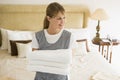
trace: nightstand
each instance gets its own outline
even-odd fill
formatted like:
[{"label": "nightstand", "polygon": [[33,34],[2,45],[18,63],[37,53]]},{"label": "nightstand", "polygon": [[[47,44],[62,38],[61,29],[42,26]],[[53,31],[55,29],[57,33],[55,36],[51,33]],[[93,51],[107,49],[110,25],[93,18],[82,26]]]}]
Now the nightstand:
[{"label": "nightstand", "polygon": [[120,44],[120,42],[118,41],[110,41],[106,39],[107,40],[103,39],[99,42],[99,52],[101,52],[101,53],[109,62],[110,63],[111,63],[112,57],[112,47],[117,45]]}]

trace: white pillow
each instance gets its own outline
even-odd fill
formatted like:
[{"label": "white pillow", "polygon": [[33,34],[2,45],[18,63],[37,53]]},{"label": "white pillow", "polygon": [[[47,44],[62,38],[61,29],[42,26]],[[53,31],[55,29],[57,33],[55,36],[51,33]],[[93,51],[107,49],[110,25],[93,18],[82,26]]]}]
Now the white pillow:
[{"label": "white pillow", "polygon": [[82,41],[78,42],[78,47],[74,48],[73,51],[73,55],[76,56],[83,56],[87,54],[88,53],[87,48],[86,41]]},{"label": "white pillow", "polygon": [[32,52],[31,42],[29,43],[16,43],[18,52],[18,57],[21,58],[25,58],[27,54]]},{"label": "white pillow", "polygon": [[71,29],[73,28],[69,29],[65,29],[69,31],[73,34],[73,35],[76,41],[77,40],[87,39],[88,45],[89,50],[91,50],[91,43],[92,45],[90,37],[90,33],[88,29],[89,28],[76,29]]},{"label": "white pillow", "polygon": [[7,31],[9,30],[2,28],[0,28],[1,29],[2,41],[1,49],[8,49],[8,38]]},{"label": "white pillow", "polygon": [[10,44],[9,40],[32,40],[32,36],[34,32],[30,31],[7,31],[8,35],[8,52],[11,53],[11,50],[10,47],[11,49]]}]

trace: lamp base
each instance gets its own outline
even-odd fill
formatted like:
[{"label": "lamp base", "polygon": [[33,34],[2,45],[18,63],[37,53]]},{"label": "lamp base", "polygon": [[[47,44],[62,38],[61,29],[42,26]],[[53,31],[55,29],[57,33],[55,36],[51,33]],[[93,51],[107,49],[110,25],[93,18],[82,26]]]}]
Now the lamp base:
[{"label": "lamp base", "polygon": [[100,41],[102,41],[99,37],[95,37],[95,39],[94,37],[92,41],[93,43],[94,44],[99,45]]}]

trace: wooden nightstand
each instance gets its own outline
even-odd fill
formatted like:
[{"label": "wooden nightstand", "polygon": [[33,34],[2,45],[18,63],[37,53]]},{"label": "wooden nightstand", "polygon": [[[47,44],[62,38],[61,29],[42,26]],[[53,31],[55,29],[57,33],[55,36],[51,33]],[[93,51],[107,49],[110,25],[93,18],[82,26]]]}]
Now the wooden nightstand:
[{"label": "wooden nightstand", "polygon": [[101,53],[109,62],[110,63],[111,63],[112,57],[112,47],[117,45],[120,44],[120,42],[118,41],[111,41],[111,42],[108,40],[104,40],[104,38],[101,42],[100,40],[99,47],[99,52],[101,52]]}]

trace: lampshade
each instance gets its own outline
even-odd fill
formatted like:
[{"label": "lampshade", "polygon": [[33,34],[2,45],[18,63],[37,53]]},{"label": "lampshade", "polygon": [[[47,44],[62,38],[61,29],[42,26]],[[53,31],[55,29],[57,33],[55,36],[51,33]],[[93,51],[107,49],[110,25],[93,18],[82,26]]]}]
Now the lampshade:
[{"label": "lampshade", "polygon": [[97,20],[101,20],[99,21],[104,20],[108,19],[108,17],[104,9],[100,8],[96,9],[95,11],[91,16],[92,19]]}]

